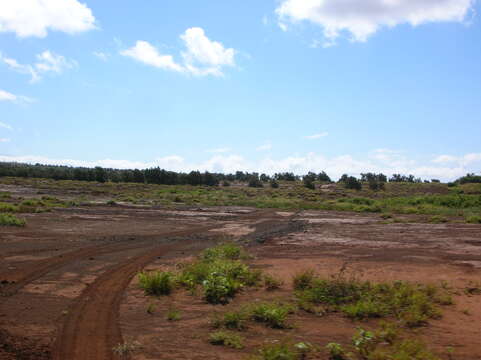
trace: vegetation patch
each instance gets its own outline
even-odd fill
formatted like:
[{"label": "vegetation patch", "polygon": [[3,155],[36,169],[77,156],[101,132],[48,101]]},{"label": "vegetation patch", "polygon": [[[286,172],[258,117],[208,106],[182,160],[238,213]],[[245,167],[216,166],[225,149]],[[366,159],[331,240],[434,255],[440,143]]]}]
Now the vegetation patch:
[{"label": "vegetation patch", "polygon": [[153,271],[155,272],[142,272],[138,274],[139,285],[144,291],[146,295],[152,295],[156,296],[165,295],[169,295],[174,287],[174,282],[173,273],[168,272]]},{"label": "vegetation patch", "polygon": [[243,343],[243,339],[240,335],[225,331],[215,331],[210,334],[209,338],[209,342],[214,345],[220,345],[230,347],[236,349],[241,349],[244,347]]},{"label": "vegetation patch", "polygon": [[7,213],[0,213],[0,226],[13,226],[22,227],[26,225],[26,221],[22,219],[16,217],[15,215]]},{"label": "vegetation patch", "polygon": [[309,306],[323,304],[328,311],[340,311],[350,318],[358,320],[373,318],[395,317],[400,320],[408,327],[415,327],[423,325],[430,319],[441,317],[438,305],[452,304],[451,296],[438,287],[430,285],[413,284],[400,281],[389,283],[374,283],[367,281],[360,281],[354,278],[346,278],[342,272],[330,278],[324,279],[316,276],[311,272],[305,272],[294,278],[294,285],[298,302],[302,309],[309,310]]}]

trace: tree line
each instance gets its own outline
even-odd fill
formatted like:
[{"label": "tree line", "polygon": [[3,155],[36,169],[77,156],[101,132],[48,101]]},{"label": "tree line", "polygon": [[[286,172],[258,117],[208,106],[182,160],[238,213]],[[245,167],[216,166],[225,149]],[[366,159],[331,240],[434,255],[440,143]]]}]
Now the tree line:
[{"label": "tree line", "polygon": [[[58,180],[70,180],[120,183],[121,182],[173,185],[197,185],[216,186],[221,183],[226,186],[235,181],[248,183],[251,187],[261,187],[265,183],[270,183],[272,187],[276,187],[278,181],[302,181],[307,188],[315,188],[314,182],[332,183],[331,178],[323,171],[319,173],[310,172],[302,177],[291,172],[282,172],[271,175],[239,171],[229,174],[194,171],[188,172],[178,172],[170,171],[157,167],[145,169],[119,169],[96,167],[92,168],[84,167],[77,167],[57,165],[29,164],[10,162],[0,162],[0,177],[4,176],[53,179]],[[389,179],[385,174],[367,173],[362,173],[360,179],[345,174],[339,179],[347,188],[360,189],[363,182],[368,183],[370,188],[374,190],[382,190],[386,182],[399,182],[420,183],[424,181],[412,175],[393,174]],[[469,174],[459,179],[455,183],[481,182],[481,177],[474,174]],[[437,178],[423,182],[440,182]]]}]

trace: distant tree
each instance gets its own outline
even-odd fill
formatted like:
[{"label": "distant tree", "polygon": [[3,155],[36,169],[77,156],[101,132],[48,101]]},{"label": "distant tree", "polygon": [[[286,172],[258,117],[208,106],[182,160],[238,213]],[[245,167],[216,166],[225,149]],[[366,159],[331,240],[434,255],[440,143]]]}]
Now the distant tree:
[{"label": "distant tree", "polygon": [[345,188],[349,189],[360,190],[362,189],[362,183],[356,178],[352,176],[349,176],[345,179],[344,184]]},{"label": "distant tree", "polygon": [[95,167],[95,181],[103,183],[107,181],[107,175],[105,170],[101,167]]},{"label": "distant tree", "polygon": [[263,173],[263,174],[260,175],[260,181],[264,182],[268,182],[270,181],[270,177],[267,175]]},{"label": "distant tree", "polygon": [[317,180],[321,181],[322,182],[332,182],[330,177],[329,177],[325,171],[323,171],[317,175]]}]

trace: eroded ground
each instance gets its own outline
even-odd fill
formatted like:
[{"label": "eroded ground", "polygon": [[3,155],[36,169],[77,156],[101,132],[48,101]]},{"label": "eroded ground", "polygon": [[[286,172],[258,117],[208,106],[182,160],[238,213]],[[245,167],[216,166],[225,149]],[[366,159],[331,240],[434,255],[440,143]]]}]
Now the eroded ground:
[{"label": "eroded ground", "polygon": [[[338,314],[329,314],[321,317],[299,312],[291,317],[294,329],[275,330],[254,324],[243,334],[246,338],[246,349],[236,350],[210,345],[207,340],[213,313],[234,309],[247,302],[292,297],[291,277],[301,269],[312,268],[322,275],[328,276],[337,272],[343,266],[360,278],[381,281],[405,280],[428,283],[446,282],[453,289],[455,305],[443,307],[443,317],[420,329],[418,334],[442,359],[448,359],[448,348],[454,349],[455,358],[469,360],[481,359],[481,297],[466,295],[464,291],[471,284],[481,282],[481,226],[457,223],[439,224],[399,223],[388,224],[376,214],[371,215],[317,211],[285,212],[235,207],[209,208],[151,208],[128,206],[87,205],[26,216],[26,228],[0,227],[0,276],[2,296],[0,300],[0,359],[113,359],[112,346],[134,340],[142,345],[131,355],[135,359],[243,359],[264,343],[290,339],[324,345],[329,342],[348,344],[358,324]],[[176,290],[171,296],[158,298],[146,297],[138,287],[135,275],[141,269],[169,269],[199,253],[203,249],[227,238],[243,241],[254,258],[250,264],[284,280],[281,289],[269,292],[262,289],[247,289],[226,306],[206,304],[199,295],[191,295],[183,290]],[[168,321],[165,314],[173,308],[178,309],[182,317],[177,321]],[[149,314],[146,309],[152,304],[155,310]],[[361,325],[369,327],[375,323],[371,321]]]}]

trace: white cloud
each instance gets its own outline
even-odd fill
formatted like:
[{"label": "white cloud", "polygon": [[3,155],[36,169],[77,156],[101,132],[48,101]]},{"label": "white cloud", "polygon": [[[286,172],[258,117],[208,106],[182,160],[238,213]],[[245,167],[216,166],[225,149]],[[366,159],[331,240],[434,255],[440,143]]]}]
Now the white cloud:
[{"label": "white cloud", "polygon": [[441,155],[437,157],[432,161],[435,163],[445,163],[454,162],[458,160],[458,158],[454,156],[448,155]]},{"label": "white cloud", "polygon": [[224,148],[219,148],[206,150],[206,152],[211,153],[226,153],[231,151],[231,149],[227,147],[222,147]]},{"label": "white cloud", "polygon": [[[301,175],[310,171],[319,172],[324,170],[335,180],[345,173],[358,176],[363,172],[381,172],[389,176],[395,173],[409,174],[426,179],[436,178],[446,181],[458,178],[469,172],[477,172],[480,168],[475,168],[469,164],[454,164],[450,166],[431,166],[408,158],[392,163],[378,160],[374,158],[356,157],[349,155],[344,155],[329,157],[314,153],[309,153],[304,155],[289,156],[284,158],[275,159],[268,156],[256,161],[250,161],[242,156],[234,154],[226,155],[218,154],[200,162],[190,162],[180,156],[176,155],[161,157],[149,162],[137,162],[126,160],[119,160],[107,159],[95,161],[86,161],[67,159],[54,159],[38,156],[0,156],[0,161],[8,161],[93,167],[98,166],[113,168],[137,168],[160,167],[170,170],[187,172],[193,170],[230,173],[237,171],[262,172],[270,174],[288,171]],[[481,161],[481,154],[467,154],[459,158],[475,161]]]},{"label": "white cloud", "polygon": [[481,153],[470,153],[462,156],[442,155],[439,156],[431,161],[438,164],[455,163],[462,167],[470,165],[474,163],[481,163]]},{"label": "white cloud", "polygon": [[10,139],[6,138],[0,138],[0,143],[3,143],[10,142]]},{"label": "white cloud", "polygon": [[13,128],[8,124],[1,122],[0,123],[0,128],[4,128],[9,130],[13,130]]},{"label": "white cloud", "polygon": [[17,95],[11,93],[0,89],[0,101],[8,101],[16,103],[29,103],[34,101],[34,99],[25,96]]},{"label": "white cloud", "polygon": [[101,60],[105,62],[107,61],[110,55],[107,53],[106,53],[99,51],[96,51],[92,52],[92,54]]},{"label": "white cloud", "polygon": [[73,34],[90,30],[95,28],[95,19],[91,10],[84,4],[76,0],[2,0],[0,3],[0,32],[13,32],[19,37],[43,37],[47,36],[49,30],[58,31]]},{"label": "white cloud", "polygon": [[324,132],[320,133],[307,136],[303,137],[306,139],[313,140],[328,136],[328,132]]},{"label": "white cloud", "polygon": [[272,149],[272,144],[268,143],[264,144],[256,148],[257,151],[267,151]]},{"label": "white cloud", "polygon": [[181,54],[184,60],[184,66],[191,72],[196,75],[212,74],[217,76],[222,75],[222,66],[234,66],[235,62],[234,58],[235,54],[235,50],[231,48],[226,49],[220,42],[210,40],[205,34],[204,30],[198,27],[194,27],[186,30],[184,34],[180,36],[184,42],[187,50]]},{"label": "white cloud", "polygon": [[120,51],[121,55],[127,56],[148,65],[167,70],[201,76],[209,75],[220,76],[224,75],[222,69],[226,66],[235,66],[235,50],[231,48],[226,49],[220,42],[210,40],[206,35],[202,28],[195,27],[187,29],[180,37],[185,45],[186,50],[181,52],[183,63],[177,63],[172,55],[166,54],[161,54],[158,49],[146,41],[140,40],[132,47],[128,49]]},{"label": "white cloud", "polygon": [[0,52],[0,61],[2,61],[11,69],[22,74],[26,74],[31,76],[30,82],[34,83],[40,80],[43,74],[52,73],[61,74],[65,69],[70,69],[77,66],[77,63],[73,60],[66,59],[64,56],[55,54],[48,50],[36,55],[37,62],[32,65],[19,64],[17,60],[3,56]]},{"label": "white cloud", "polygon": [[350,34],[353,41],[365,41],[380,29],[384,27],[392,27],[402,24],[410,24],[414,26],[435,22],[463,22],[476,0],[349,0],[283,0],[276,12],[279,18],[279,25],[284,31],[288,23],[298,23],[304,21],[308,21],[322,27],[324,36],[328,45],[344,33]]},{"label": "white cloud", "polygon": [[130,57],[145,64],[153,66],[158,68],[180,72],[184,72],[184,68],[176,63],[171,55],[164,55],[160,54],[156,48],[146,41],[138,40],[135,46],[126,50],[121,51],[120,54],[124,56]]}]

